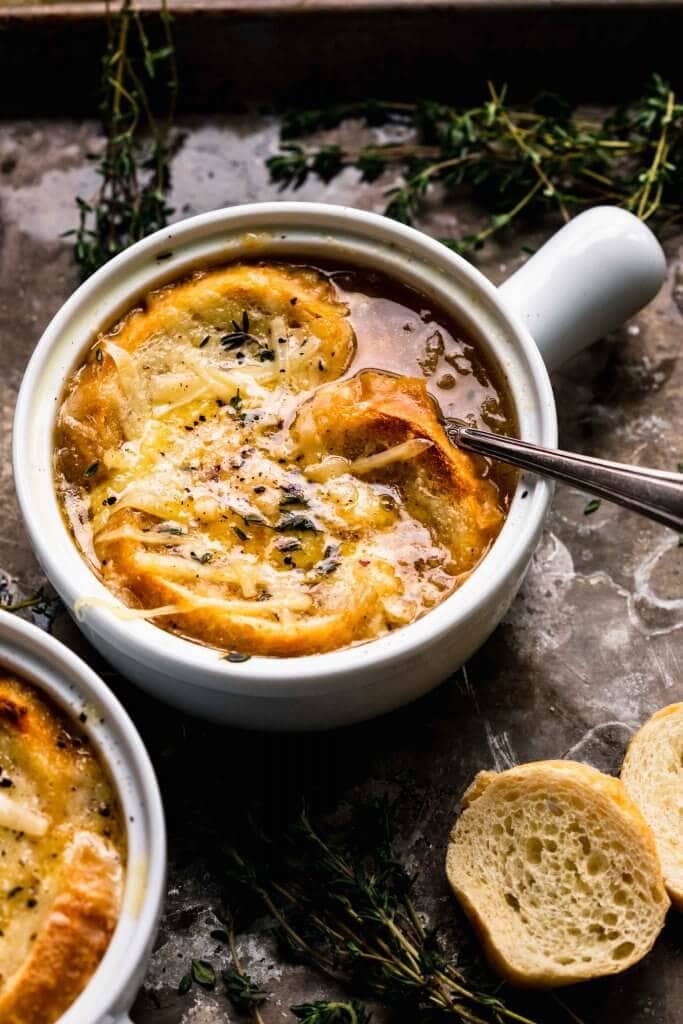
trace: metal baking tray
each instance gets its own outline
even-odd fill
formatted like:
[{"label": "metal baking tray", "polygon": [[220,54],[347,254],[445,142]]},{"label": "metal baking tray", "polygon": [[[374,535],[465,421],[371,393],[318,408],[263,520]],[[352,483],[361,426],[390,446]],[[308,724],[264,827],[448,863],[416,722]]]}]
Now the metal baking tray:
[{"label": "metal baking tray", "polygon": [[[182,103],[187,110],[221,111],[252,102],[282,105],[343,97],[394,96],[470,97],[478,94],[481,77],[515,82],[515,93],[521,98],[541,88],[559,90],[581,100],[600,98],[607,103],[628,93],[654,68],[674,81],[681,79],[680,40],[683,36],[683,5],[677,0],[429,0],[170,0],[169,7],[176,19],[178,56],[183,76]],[[107,5],[87,1],[0,6],[0,78],[4,115],[42,112],[84,114],[95,110],[96,93],[88,84],[97,80]],[[158,0],[140,0],[141,10],[156,10]]]},{"label": "metal baking tray", "polygon": [[[156,703],[118,677],[92,651],[48,589],[42,603],[21,613],[51,631],[95,666],[128,707],[147,742],[164,790],[170,837],[169,897],[157,947],[132,1018],[138,1024],[237,1021],[221,990],[178,996],[177,984],[193,956],[226,966],[227,951],[210,936],[221,894],[221,869],[213,854],[254,804],[264,803],[277,823],[305,797],[322,811],[378,791],[398,800],[400,850],[417,870],[417,902],[449,942],[468,939],[446,887],[442,866],[445,843],[460,795],[476,770],[564,754],[616,771],[630,733],[656,708],[683,697],[680,667],[683,662],[682,550],[673,534],[613,508],[585,518],[583,495],[561,489],[526,582],[503,624],[467,666],[431,696],[383,720],[322,737],[247,736],[197,723]],[[173,0],[181,80],[180,128],[186,137],[174,161],[173,205],[180,216],[225,204],[278,197],[262,163],[277,145],[277,110],[297,102],[315,106],[336,99],[438,96],[457,102],[482,97],[486,78],[507,83],[518,102],[543,87],[604,108],[638,92],[651,69],[681,83],[682,3],[576,2],[338,0]],[[65,232],[75,221],[74,196],[92,190],[99,60],[104,38],[104,5],[85,2],[0,7],[0,86],[4,104],[0,131],[0,345],[2,349],[0,460],[0,599],[6,603],[28,597],[44,583],[18,519],[9,460],[11,412],[23,368],[42,329],[78,282]],[[680,459],[683,313],[683,232],[668,241],[669,278],[657,301],[625,327],[578,357],[554,376],[563,445],[593,454],[672,469]],[[585,1024],[679,1024],[683,1002],[680,922],[674,915],[651,955],[627,974],[567,991],[561,996]],[[331,991],[320,976],[283,960],[262,920],[239,941],[245,966],[276,999],[263,1015],[267,1024],[287,1020],[285,1008]],[[538,225],[516,230],[481,252],[478,264],[496,283],[512,272],[551,229]],[[363,185],[349,172],[328,186],[310,180],[299,196],[382,210],[388,179]],[[479,216],[465,201],[432,207],[421,226],[443,235]],[[546,1024],[561,1024],[561,1010],[531,998],[528,1009]]]}]

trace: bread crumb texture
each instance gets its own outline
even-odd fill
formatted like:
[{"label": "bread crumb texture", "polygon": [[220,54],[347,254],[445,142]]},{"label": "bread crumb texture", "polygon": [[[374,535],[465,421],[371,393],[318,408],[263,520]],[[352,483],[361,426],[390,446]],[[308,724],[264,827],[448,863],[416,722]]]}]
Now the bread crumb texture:
[{"label": "bread crumb texture", "polygon": [[649,951],[662,928],[669,903],[651,830],[621,782],[585,765],[568,761],[544,761],[518,766],[502,773],[480,772],[464,796],[465,808],[451,833],[446,862],[447,875],[454,892],[481,937],[494,968],[513,984],[530,987],[554,987],[620,972],[640,960]]},{"label": "bread crumb texture", "polygon": [[675,907],[683,911],[683,852],[682,835],[683,813],[683,702],[668,706],[655,713],[634,736],[627,752],[621,774],[622,781],[631,797],[640,808],[654,835],[667,889]]}]

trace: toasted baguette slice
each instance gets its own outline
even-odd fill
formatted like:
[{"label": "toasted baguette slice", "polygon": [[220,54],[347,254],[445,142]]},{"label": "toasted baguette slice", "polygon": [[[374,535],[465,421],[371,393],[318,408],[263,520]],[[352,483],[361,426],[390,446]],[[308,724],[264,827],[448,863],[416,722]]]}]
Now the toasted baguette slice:
[{"label": "toasted baguette slice", "polygon": [[122,883],[122,870],[119,856],[106,840],[94,833],[78,831],[66,851],[57,895],[36,936],[30,952],[20,968],[0,991],[0,1021],[4,1024],[49,1024],[60,1019],[82,990],[102,959],[115,928],[119,913]]},{"label": "toasted baguette slice", "polygon": [[683,833],[682,829],[683,793],[683,703],[675,703],[655,713],[634,736],[628,749],[621,772],[621,778],[629,794],[639,807],[653,832],[668,892],[675,907],[683,911]]},{"label": "toasted baguette slice", "polygon": [[661,929],[669,905],[652,833],[621,782],[585,765],[567,761],[544,761],[518,766],[502,773],[479,772],[464,797],[465,808],[451,833],[446,862],[447,880],[480,935],[493,966],[513,984],[530,987],[552,987],[621,972],[648,953]]}]

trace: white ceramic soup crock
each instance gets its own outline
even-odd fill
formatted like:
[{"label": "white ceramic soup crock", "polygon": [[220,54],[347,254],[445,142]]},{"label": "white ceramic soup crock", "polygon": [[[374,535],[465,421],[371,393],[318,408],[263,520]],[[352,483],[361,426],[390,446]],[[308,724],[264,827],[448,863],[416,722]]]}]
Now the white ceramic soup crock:
[{"label": "white ceramic soup crock", "polygon": [[0,667],[21,677],[45,693],[68,716],[76,720],[81,713],[87,714],[87,722],[77,724],[88,736],[115,784],[126,825],[128,858],[121,915],[105,955],[82,993],[59,1020],[59,1024],[130,1024],[128,1012],[139,989],[157,931],[165,891],[166,857],[165,825],[160,794],[153,768],[137,730],[119,702],[99,677],[65,646],[38,628],[0,611]]},{"label": "white ceramic soup crock", "polygon": [[79,364],[97,332],[111,325],[146,291],[204,264],[247,257],[323,258],[379,269],[421,292],[455,319],[501,367],[514,401],[523,439],[552,446],[557,442],[557,421],[548,370],[614,327],[654,297],[663,280],[666,261],[652,233],[632,215],[615,208],[597,208],[579,216],[556,235],[498,290],[466,260],[418,231],[380,216],[349,208],[317,204],[281,202],[221,209],[177,223],[138,243],[108,263],[77,290],[49,324],[30,361],[20,390],[14,425],[14,468],[19,502],[36,553],[46,573],[72,613],[79,598],[94,597],[105,601],[83,606],[77,619],[85,635],[113,665],[148,691],[189,712],[239,726],[279,730],[327,728],[369,718],[423,695],[459,667],[497,626],[518,589],[534,549],[553,490],[547,481],[525,477],[520,481],[505,524],[490,552],[460,589],[418,621],[391,634],[351,649],[290,659],[254,657],[238,665],[227,662],[219,653],[170,634],[146,620],[126,621],[116,614],[115,600],[81,558],[62,520],[52,481],[53,429],[64,381]]}]

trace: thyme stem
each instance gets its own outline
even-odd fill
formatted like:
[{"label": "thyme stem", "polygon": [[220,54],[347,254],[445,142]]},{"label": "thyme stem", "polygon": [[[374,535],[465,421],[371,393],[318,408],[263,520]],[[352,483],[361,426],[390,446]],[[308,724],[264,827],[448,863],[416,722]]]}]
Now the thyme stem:
[{"label": "thyme stem", "polygon": [[645,220],[649,219],[657,208],[661,199],[661,195],[663,186],[661,182],[658,187],[656,198],[649,206],[648,202],[653,185],[657,179],[658,172],[661,166],[665,162],[668,149],[668,132],[673,115],[675,97],[673,91],[668,90],[665,113],[661,121],[661,131],[657,144],[653,161],[647,172],[645,183],[638,207],[638,216]]},{"label": "thyme stem", "polygon": [[43,599],[43,594],[39,591],[38,593],[28,598],[10,605],[4,605],[0,604],[0,610],[11,613],[33,607],[40,603]]},{"label": "thyme stem", "polygon": [[[578,114],[560,97],[541,97],[527,110],[509,106],[506,88],[488,82],[487,97],[481,105],[465,108],[426,100],[397,109],[389,102],[372,100],[351,106],[293,113],[285,119],[282,130],[283,149],[268,161],[271,179],[282,187],[300,187],[312,173],[329,182],[345,167],[356,166],[364,180],[374,181],[389,167],[400,172],[400,183],[387,193],[386,214],[409,224],[418,216],[429,191],[437,182],[456,197],[466,193],[490,218],[481,230],[445,241],[457,251],[466,253],[479,248],[492,236],[528,213],[558,213],[564,221],[584,208],[607,202],[625,207],[663,232],[683,214],[683,104],[670,86],[655,74],[642,95],[600,120]],[[324,145],[299,141],[340,124],[348,117],[363,117],[371,134],[378,125],[400,126],[400,140],[380,144],[371,136],[367,144],[347,150],[326,138]]]},{"label": "thyme stem", "polygon": [[[529,159],[540,183],[544,186],[547,197],[556,197],[565,224],[570,219],[569,214],[564,204],[558,195],[555,187],[543,168],[541,156],[526,142],[524,131],[517,127],[513,122],[503,106],[503,95],[497,93],[490,80],[487,84],[493,101],[500,107],[500,117],[514,142]],[[536,192],[532,190],[522,205],[518,204],[511,214],[513,217],[532,197]]]},{"label": "thyme stem", "polygon": [[[426,936],[409,894],[410,880],[392,855],[386,830],[386,811],[381,804],[373,827],[384,830],[372,842],[363,823],[344,841],[331,831],[316,828],[304,813],[293,828],[279,837],[277,846],[260,832],[254,839],[267,858],[263,865],[231,850],[231,876],[257,896],[275,922],[279,933],[294,951],[336,981],[365,991],[386,1006],[397,1005],[412,1013],[413,1021],[430,1021],[430,1010],[439,1010],[453,1020],[473,1024],[534,1024],[531,1020],[508,1006],[497,996],[474,990],[438,949],[432,937]],[[308,1016],[304,1019],[324,1023],[327,1017]],[[538,180],[531,187],[542,188]]]},{"label": "thyme stem", "polygon": [[[152,24],[155,33],[160,28],[162,44],[155,49],[133,0],[122,0],[117,10],[108,9],[108,43],[102,62],[101,100],[100,109],[105,146],[97,170],[100,180],[96,193],[88,199],[78,197],[79,223],[75,230],[67,233],[75,236],[74,255],[84,279],[123,249],[166,224],[170,211],[166,203],[170,185],[170,165],[172,147],[169,141],[178,87],[176,62],[167,0],[159,0],[159,16]],[[166,111],[159,118],[155,115],[150,97],[152,86],[161,94]],[[157,85],[162,74],[166,76],[160,91]]]},{"label": "thyme stem", "polygon": [[[231,922],[228,932],[228,939],[230,951],[234,966],[237,972],[243,974],[242,968],[237,950],[235,933],[233,924]],[[254,1004],[251,1008],[251,1014],[255,1024],[264,1024],[263,1019],[258,1006]]]}]

